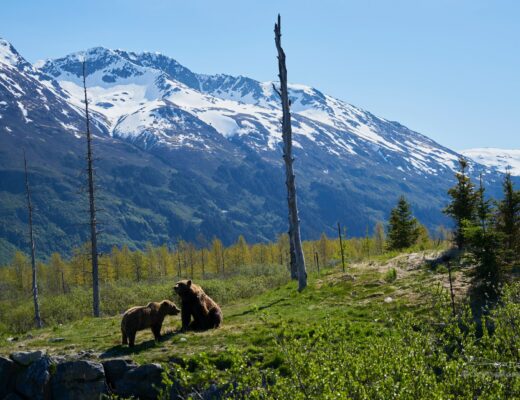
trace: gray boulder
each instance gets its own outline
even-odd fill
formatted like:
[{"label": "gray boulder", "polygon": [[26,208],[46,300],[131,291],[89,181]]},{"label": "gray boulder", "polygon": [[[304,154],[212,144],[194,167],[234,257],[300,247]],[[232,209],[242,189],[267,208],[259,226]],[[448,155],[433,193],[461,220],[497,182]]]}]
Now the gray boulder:
[{"label": "gray boulder", "polygon": [[99,363],[83,360],[66,362],[58,365],[54,374],[51,385],[52,389],[52,398],[56,400],[98,400],[102,394],[108,393],[108,388],[105,381],[105,375],[103,365]]},{"label": "gray boulder", "polygon": [[4,399],[5,396],[14,389],[15,385],[15,379],[16,374],[20,368],[15,362],[7,358],[0,357],[0,399]]},{"label": "gray boulder", "polygon": [[35,400],[42,400],[47,398],[49,394],[50,370],[52,363],[51,359],[47,356],[44,356],[31,364],[23,371],[17,375],[16,382],[16,391],[26,397]]},{"label": "gray boulder", "polygon": [[143,400],[152,400],[157,398],[158,394],[158,388],[163,387],[162,379],[163,367],[159,364],[147,364],[132,369],[125,373],[123,377],[115,382],[115,393],[122,397],[128,397],[133,396]]},{"label": "gray boulder", "polygon": [[111,388],[115,388],[115,384],[118,380],[122,379],[125,374],[130,370],[139,367],[132,360],[126,359],[113,359],[102,362],[103,367],[105,372],[106,380]]},{"label": "gray boulder", "polygon": [[38,360],[42,358],[44,354],[44,352],[40,350],[36,350],[38,351],[25,351],[15,352],[10,355],[11,359],[21,365],[26,366],[27,366]]}]

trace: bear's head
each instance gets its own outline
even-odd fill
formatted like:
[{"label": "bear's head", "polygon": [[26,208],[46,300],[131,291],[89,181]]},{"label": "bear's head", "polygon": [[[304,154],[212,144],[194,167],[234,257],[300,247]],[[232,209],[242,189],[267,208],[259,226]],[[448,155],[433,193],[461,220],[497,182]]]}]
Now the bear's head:
[{"label": "bear's head", "polygon": [[159,313],[162,315],[176,315],[180,313],[180,311],[175,304],[171,301],[167,300],[163,300],[160,304],[159,309]]},{"label": "bear's head", "polygon": [[182,281],[178,281],[174,287],[174,290],[181,298],[186,296],[192,294],[193,290],[192,289],[192,281],[190,280],[180,280]]}]

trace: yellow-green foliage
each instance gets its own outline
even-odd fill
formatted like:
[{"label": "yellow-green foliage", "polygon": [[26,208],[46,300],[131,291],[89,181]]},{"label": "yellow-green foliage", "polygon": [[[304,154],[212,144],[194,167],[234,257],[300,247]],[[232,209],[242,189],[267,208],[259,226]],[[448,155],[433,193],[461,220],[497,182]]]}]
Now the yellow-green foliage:
[{"label": "yellow-green foliage", "polygon": [[[143,250],[130,251],[128,247],[113,247],[110,252],[100,256],[100,275],[102,310],[105,315],[114,315],[133,305],[169,297],[173,282],[178,279],[191,278],[198,281],[203,280],[206,286],[225,302],[231,299],[244,298],[258,292],[253,286],[266,287],[274,280],[280,282],[281,276],[285,277],[288,270],[289,258],[289,240],[287,234],[281,234],[276,242],[249,245],[241,235],[235,244],[225,247],[219,239],[215,238],[208,244],[203,241],[197,245],[181,240],[169,246],[165,245],[155,247],[150,244]],[[37,264],[38,282],[43,319],[46,324],[64,323],[91,314],[91,277],[88,245],[73,250],[73,256],[66,260],[58,253],[52,254],[48,262]],[[31,271],[29,259],[22,252],[17,252],[10,265],[0,268],[0,331],[22,332],[27,330],[33,325],[31,291]],[[338,265],[342,261],[339,238],[330,238],[323,234],[318,241],[304,241],[303,247],[309,273],[317,271],[316,254],[321,269]],[[343,244],[346,263],[369,257],[381,257],[383,250],[381,232],[376,232],[373,237],[344,239]],[[425,235],[421,248],[434,245]],[[233,279],[233,285],[221,285],[216,279],[228,280]],[[249,280],[247,276],[254,276],[255,280]]]}]

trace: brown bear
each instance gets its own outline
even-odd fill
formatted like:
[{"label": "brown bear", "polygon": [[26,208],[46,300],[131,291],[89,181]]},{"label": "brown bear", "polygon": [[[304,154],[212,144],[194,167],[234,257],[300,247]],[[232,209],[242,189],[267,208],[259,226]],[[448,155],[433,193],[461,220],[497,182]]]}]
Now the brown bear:
[{"label": "brown bear", "polygon": [[[218,304],[214,301],[204,292],[200,286],[193,284],[191,280],[181,280],[175,284],[174,291],[180,296],[181,302],[181,308],[182,330],[205,330],[219,327],[223,319],[223,314]],[[190,320],[193,316],[193,321]]]},{"label": "brown bear", "polygon": [[155,340],[159,340],[162,324],[166,315],[177,315],[180,311],[174,303],[168,300],[164,300],[160,302],[153,302],[149,303],[145,306],[138,306],[130,308],[124,313],[121,324],[122,340],[122,344],[129,344],[130,347],[134,347],[136,332],[144,329],[151,328],[155,338]]}]

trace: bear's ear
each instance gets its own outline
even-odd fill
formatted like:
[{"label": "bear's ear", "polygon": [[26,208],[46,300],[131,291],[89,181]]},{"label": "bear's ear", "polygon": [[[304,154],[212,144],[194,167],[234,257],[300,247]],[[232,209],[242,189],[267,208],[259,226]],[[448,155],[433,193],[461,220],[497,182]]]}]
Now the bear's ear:
[{"label": "bear's ear", "polygon": [[168,300],[162,300],[160,304],[160,309],[165,312],[169,309],[170,309],[173,303]]},{"label": "bear's ear", "polygon": [[190,287],[191,287],[192,283],[192,281],[190,280],[187,281],[187,286]]}]

